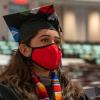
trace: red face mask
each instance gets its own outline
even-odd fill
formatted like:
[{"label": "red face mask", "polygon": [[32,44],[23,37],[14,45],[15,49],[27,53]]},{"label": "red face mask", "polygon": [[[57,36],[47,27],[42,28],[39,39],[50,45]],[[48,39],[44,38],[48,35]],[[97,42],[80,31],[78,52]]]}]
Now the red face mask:
[{"label": "red face mask", "polygon": [[32,56],[31,57],[33,62],[37,64],[41,67],[47,70],[52,70],[57,69],[60,63],[62,55],[61,50],[56,46],[58,45],[52,44],[50,45],[41,47],[33,48],[31,49],[33,49],[32,52]]}]

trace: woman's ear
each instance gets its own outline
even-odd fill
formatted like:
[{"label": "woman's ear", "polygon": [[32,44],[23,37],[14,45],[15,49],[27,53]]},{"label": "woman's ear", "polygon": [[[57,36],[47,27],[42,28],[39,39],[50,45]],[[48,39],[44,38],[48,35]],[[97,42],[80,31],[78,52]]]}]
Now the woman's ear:
[{"label": "woman's ear", "polygon": [[19,50],[23,56],[27,57],[31,56],[31,50],[32,52],[31,48],[30,48],[25,44],[21,43],[20,45],[19,43]]}]

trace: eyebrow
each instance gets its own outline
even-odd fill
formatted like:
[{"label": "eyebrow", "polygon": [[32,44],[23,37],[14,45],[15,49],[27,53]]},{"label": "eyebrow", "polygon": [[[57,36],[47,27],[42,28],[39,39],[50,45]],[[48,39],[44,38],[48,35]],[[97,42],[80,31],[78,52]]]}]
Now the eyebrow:
[{"label": "eyebrow", "polygon": [[[50,37],[52,35],[42,35],[39,37]],[[60,37],[56,36],[54,36],[54,38],[61,39]]]}]

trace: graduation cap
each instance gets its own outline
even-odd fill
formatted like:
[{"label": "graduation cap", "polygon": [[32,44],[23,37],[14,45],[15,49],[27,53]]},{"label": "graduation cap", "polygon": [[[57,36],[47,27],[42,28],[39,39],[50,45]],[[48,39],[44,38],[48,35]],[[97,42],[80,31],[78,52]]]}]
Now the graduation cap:
[{"label": "graduation cap", "polygon": [[37,8],[30,10],[29,10],[22,12],[17,13],[4,16],[3,15],[5,22],[6,22],[8,27],[12,34],[16,42],[24,41],[24,42],[32,37],[34,37],[39,30],[40,29],[47,29],[45,28],[49,29],[47,28],[53,29],[59,32],[60,33],[62,32],[59,24],[58,18],[55,12],[54,6],[52,5],[47,5],[49,6],[45,6]]}]

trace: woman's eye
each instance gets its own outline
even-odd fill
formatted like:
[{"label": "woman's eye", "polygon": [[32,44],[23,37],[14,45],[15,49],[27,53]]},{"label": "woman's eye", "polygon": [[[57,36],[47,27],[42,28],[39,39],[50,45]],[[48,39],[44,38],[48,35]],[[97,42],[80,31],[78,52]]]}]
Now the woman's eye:
[{"label": "woman's eye", "polygon": [[49,40],[47,39],[43,39],[40,41],[45,42],[49,42]]}]

